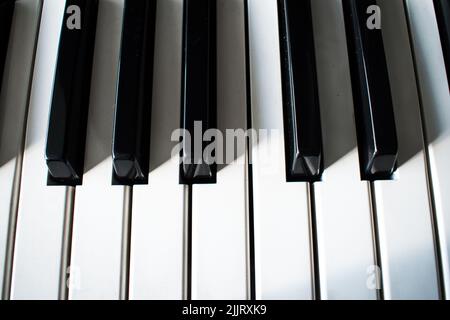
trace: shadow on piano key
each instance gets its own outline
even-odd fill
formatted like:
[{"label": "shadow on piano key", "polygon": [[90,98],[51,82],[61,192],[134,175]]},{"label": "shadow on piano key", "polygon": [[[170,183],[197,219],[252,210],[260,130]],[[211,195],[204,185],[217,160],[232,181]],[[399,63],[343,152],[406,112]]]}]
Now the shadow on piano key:
[{"label": "shadow on piano key", "polygon": [[[354,117],[342,117],[343,108],[349,108],[348,103],[352,101],[351,83],[348,78],[343,84],[343,77],[349,70],[347,53],[339,59],[346,62],[340,65],[336,65],[331,62],[336,58],[326,56],[337,53],[326,50],[319,50],[316,54],[318,59],[320,102],[325,151],[324,152],[325,170],[344,157],[357,147],[353,137],[355,133],[354,124]],[[398,168],[423,151],[424,147],[422,140],[417,138],[422,134],[417,132],[417,125],[413,123],[416,115],[409,109],[418,106],[412,102],[418,100],[418,94],[415,83],[415,79],[412,75],[413,67],[409,59],[404,59],[405,56],[411,56],[411,48],[404,45],[406,43],[395,44],[388,34],[383,34],[394,106],[394,110],[397,126],[397,135],[399,143],[399,149]],[[439,110],[431,108],[427,112],[433,125],[428,130],[428,143],[444,138],[450,134],[447,123],[447,119],[439,117]],[[405,12],[395,3],[396,8],[391,8],[390,14],[395,16],[392,20],[401,21]],[[429,94],[433,90],[426,90],[426,99],[431,101],[432,105],[439,105],[439,101],[436,101],[437,97]],[[341,34],[338,39],[332,39],[332,42],[345,42],[345,34]],[[336,17],[332,16],[329,25],[337,24]],[[334,93],[337,86],[341,87],[340,94],[336,97]],[[323,48],[327,46],[324,39],[319,39]]]},{"label": "shadow on piano key", "polygon": [[[174,61],[180,54],[167,54],[176,50],[181,52],[181,43],[174,42],[175,38],[161,39],[161,30],[156,30],[155,58],[152,115],[152,128],[150,150],[150,173],[168,161],[172,161],[171,156],[172,150],[179,143],[171,141],[171,134],[180,127],[180,119],[172,115],[180,114],[180,96],[173,93],[180,92],[181,80],[179,76],[178,64]],[[217,58],[217,114],[218,128],[225,138],[226,129],[246,129],[246,117],[241,116],[246,113],[245,60],[244,33],[238,28],[241,24],[239,15],[227,16],[226,25],[222,25],[218,19]],[[234,160],[244,156],[245,149],[235,148],[235,152],[232,158]],[[181,1],[169,1],[172,6],[183,6]],[[218,164],[217,171],[221,170],[230,163]],[[220,13],[221,2],[219,0],[217,9]],[[235,47],[236,42],[242,45],[239,47]],[[224,150],[224,159],[228,158]],[[234,6],[240,6],[237,2]],[[224,148],[226,144],[224,139]]]},{"label": "shadow on piano key", "polygon": [[[330,26],[337,26],[342,23],[342,15],[333,14],[328,17],[328,24],[318,21],[318,15],[313,13],[316,48],[316,55],[319,89],[319,93],[324,150],[324,157],[325,175],[327,169],[351,152],[357,148],[355,122],[353,115],[352,89],[350,79],[349,67],[346,43],[345,33],[333,32],[332,34],[324,29]],[[325,0],[317,3],[314,9],[318,11],[322,11],[327,10],[321,6],[329,5]],[[337,50],[335,48],[345,46],[345,49]],[[335,64],[336,61],[342,61],[342,64]]]},{"label": "shadow on piano key", "polygon": [[[217,2],[218,9],[217,26],[218,37],[217,38],[217,100],[218,129],[226,136],[226,129],[240,130],[238,129],[246,130],[247,126],[246,111],[247,113],[246,96],[245,39],[245,34],[242,29],[243,23],[239,14],[242,4],[240,0],[228,0],[232,4],[225,4],[223,0]],[[223,152],[224,159],[228,159],[227,155],[234,161],[239,159],[244,156],[245,148],[239,148],[236,145],[233,156],[226,154],[226,143]],[[220,171],[230,164],[225,161],[225,164],[218,164],[217,170]],[[226,14],[220,14],[224,11],[223,6],[227,6]],[[234,15],[228,14],[232,9],[235,13]]]},{"label": "shadow on piano key", "polygon": [[[15,212],[18,192],[16,176],[20,175],[18,168],[23,139],[26,116],[32,77],[34,53],[36,44],[40,12],[42,3],[35,0],[21,0],[16,2],[14,10],[14,16],[11,27],[8,47],[5,61],[0,61],[0,65],[5,62],[4,73],[0,76],[4,76],[0,90],[0,192],[2,199],[0,206],[0,293],[1,297],[7,297],[10,291],[9,280],[11,276],[11,265],[12,257],[10,253],[13,243],[10,236],[15,222]],[[2,28],[6,21],[1,21]]]},{"label": "shadow on piano key", "polygon": [[[406,32],[396,32],[393,28],[403,28],[407,25],[397,25],[405,21],[404,13],[401,2],[380,1],[381,10],[390,10],[385,15],[383,35],[392,95],[399,149],[398,160],[398,168],[400,169],[406,163],[424,150],[424,146],[422,138],[422,134],[417,130],[421,128],[418,117],[419,110],[418,99],[418,95],[414,73],[414,67],[412,63],[412,58],[411,47],[407,46],[408,40]],[[406,36],[399,39],[400,34]],[[411,108],[417,108],[412,111]]]},{"label": "shadow on piano key", "polygon": [[[90,148],[86,154],[84,172],[85,174],[106,160],[111,157],[112,138],[113,126],[113,115],[115,106],[116,92],[116,74],[118,62],[117,49],[117,42],[112,38],[109,24],[104,20],[99,20],[97,26],[97,33],[94,54],[94,61],[92,73],[89,113],[88,119],[89,123],[86,141],[86,148]],[[117,2],[111,1],[102,1],[102,10],[109,13],[108,15],[110,19],[121,19],[122,11]]]},{"label": "shadow on piano key", "polygon": [[0,93],[0,168],[11,160],[15,159],[18,154],[22,136],[27,107],[30,76],[30,65],[35,44],[36,33],[36,29],[34,25],[35,19],[33,19],[38,13],[33,5],[30,6],[30,0],[18,0],[15,5],[15,11],[11,29],[9,45],[5,63],[4,76]]},{"label": "shadow on piano key", "polygon": [[[181,85],[181,80],[180,75],[181,69],[179,61],[181,58],[181,42],[178,36],[172,34],[168,34],[171,29],[162,30],[160,29],[165,23],[158,24],[158,16],[155,37],[155,46],[154,69],[153,86],[152,109],[152,114],[150,152],[150,160],[149,169],[150,173],[154,171],[171,159],[171,153],[177,142],[172,142],[171,139],[172,132],[180,127],[180,105],[181,99],[179,94]],[[182,1],[176,0],[169,0],[163,5],[169,7],[172,12],[179,12],[182,8]],[[181,29],[176,31],[181,34]],[[149,180],[149,186],[153,182]]]}]

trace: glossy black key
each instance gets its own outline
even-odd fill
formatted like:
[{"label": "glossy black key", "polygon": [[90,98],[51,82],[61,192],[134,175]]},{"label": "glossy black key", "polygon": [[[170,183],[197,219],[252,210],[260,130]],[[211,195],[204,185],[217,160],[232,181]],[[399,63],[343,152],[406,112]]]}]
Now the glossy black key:
[{"label": "glossy black key", "polygon": [[48,185],[76,185],[81,184],[84,167],[84,161],[86,134],[92,67],[98,6],[98,0],[67,0],[60,38],[57,64],[56,68],[47,140],[46,159],[49,172]]},{"label": "glossy black key", "polygon": [[448,80],[450,84],[450,0],[434,0],[434,4],[441,40],[446,68]]},{"label": "glossy black key", "polygon": [[10,35],[12,21],[14,10],[15,4],[15,0],[0,0],[0,89],[1,91],[3,76],[4,66],[6,58]]},{"label": "glossy black key", "polygon": [[127,185],[148,183],[150,140],[151,114],[152,93],[155,27],[156,7],[156,0],[126,0],[124,9],[119,74],[116,104],[113,144],[113,164],[114,168],[113,183]]},{"label": "glossy black key", "polygon": [[375,180],[390,179],[396,168],[398,152],[396,129],[388,71],[381,29],[369,28],[368,20],[371,15],[367,13],[369,7],[378,3],[374,0],[342,0],[343,5],[352,85],[361,174],[362,179],[371,181]]},{"label": "glossy black key", "polygon": [[196,124],[202,137],[205,131],[216,128],[216,87],[217,83],[216,78],[216,0],[184,0],[183,37],[182,72],[181,117],[181,128],[190,133],[191,139],[191,149],[185,144],[181,154],[182,160],[180,167],[180,183],[185,184],[208,183],[215,183],[216,177],[217,165],[210,159],[203,157],[203,151],[210,142],[194,141],[194,129]]},{"label": "glossy black key", "polygon": [[323,169],[322,140],[315,54],[311,6],[311,0],[278,0],[278,6],[281,60],[282,86],[285,132],[286,167],[287,181],[315,181],[320,180]]}]

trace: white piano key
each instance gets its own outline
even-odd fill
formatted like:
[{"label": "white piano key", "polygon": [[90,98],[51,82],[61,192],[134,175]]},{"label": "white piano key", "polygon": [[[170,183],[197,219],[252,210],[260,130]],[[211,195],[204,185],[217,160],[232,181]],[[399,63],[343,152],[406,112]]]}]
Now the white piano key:
[{"label": "white piano key", "polygon": [[423,140],[421,130],[420,110],[414,73],[414,67],[411,53],[406,21],[402,1],[379,1],[383,14],[382,28],[393,99],[399,145],[399,161],[395,179],[391,181],[377,181],[373,183],[373,190],[378,220],[379,236],[384,295],[384,299],[435,299],[439,298],[437,269],[432,224],[432,212],[429,204],[426,169]]},{"label": "white piano key", "polygon": [[449,86],[446,74],[443,54],[432,0],[407,0],[405,3],[410,23],[410,30],[416,65],[416,69],[422,102],[423,119],[426,130],[427,143],[429,158],[429,170],[431,174],[431,183],[439,236],[439,241],[445,292],[447,300],[450,295],[450,196],[450,172],[449,168],[450,158],[450,103]]},{"label": "white piano key", "polygon": [[167,159],[165,163],[156,168],[150,173],[151,183],[147,188],[143,186],[136,186],[133,191],[133,207],[130,273],[130,299],[174,299],[178,300],[183,298],[183,224],[184,202],[184,187],[178,184],[178,165],[174,165],[176,160]]},{"label": "white piano key", "polygon": [[255,283],[257,299],[311,299],[313,290],[312,285],[311,255],[309,225],[307,183],[286,183],[281,84],[279,38],[278,33],[277,0],[249,0],[249,28],[252,93],[252,127],[257,130],[262,129],[275,130],[266,138],[260,137],[259,142],[252,147],[253,177],[254,225],[255,235]]},{"label": "white piano key", "polygon": [[49,109],[53,85],[53,79],[56,62],[59,37],[64,10],[64,1],[51,0],[44,2],[35,65],[32,90],[30,99],[22,174],[16,234],[11,294],[11,299],[57,299],[59,291],[60,269],[66,194],[67,188],[63,187],[47,187],[47,167],[44,159]]},{"label": "white piano key", "polygon": [[340,0],[318,0],[312,2],[317,61],[323,137],[324,137],[324,149],[325,169],[322,181],[315,183],[315,196],[321,299],[377,299],[377,294],[371,271],[375,263],[375,257],[372,233],[371,207],[367,182],[361,181],[353,109],[353,104],[342,7]]},{"label": "white piano key", "polygon": [[[4,298],[8,298],[11,272],[12,250],[14,239],[13,232],[15,228],[22,160],[22,143],[25,132],[25,123],[34,64],[34,58],[42,6],[42,1],[26,0],[16,1],[15,14],[12,24],[11,39],[7,58],[2,92],[0,98],[0,126],[1,130],[0,137],[0,242],[0,292]],[[6,278],[5,287],[3,289],[3,282]]]},{"label": "white piano key", "polygon": [[[203,300],[220,299],[243,300],[247,298],[247,260],[246,243],[247,239],[246,226],[246,166],[245,149],[240,150],[243,154],[236,154],[233,163],[218,166],[217,184],[193,185],[192,206],[192,298]],[[227,129],[245,130],[247,125],[246,118],[247,107],[246,100],[245,48],[244,15],[244,2],[240,0],[218,0],[217,4],[218,61],[217,74],[218,78],[217,105],[218,128],[224,135]]]},{"label": "white piano key", "polygon": [[123,0],[104,0],[99,2],[96,39],[93,68],[86,144],[85,171],[82,185],[76,188],[73,219],[72,250],[70,269],[70,276],[69,299],[120,299],[122,239],[122,228],[124,209],[124,200],[128,191],[126,187],[112,185],[112,160],[111,156],[112,130],[116,82],[118,65],[123,7]]},{"label": "white piano key", "polygon": [[223,168],[218,173],[218,183],[214,185],[199,185],[193,187],[192,210],[192,299],[199,300],[224,299],[229,300],[247,300],[247,286],[246,221],[245,160],[239,159]]},{"label": "white piano key", "polygon": [[171,150],[177,143],[171,142],[172,132],[180,127],[181,62],[181,55],[183,4],[182,0],[157,1],[154,73],[154,83],[152,113],[149,185],[133,186],[131,253],[130,260],[130,299],[183,299],[183,248],[184,186],[179,184],[179,158],[178,154],[171,158]]}]

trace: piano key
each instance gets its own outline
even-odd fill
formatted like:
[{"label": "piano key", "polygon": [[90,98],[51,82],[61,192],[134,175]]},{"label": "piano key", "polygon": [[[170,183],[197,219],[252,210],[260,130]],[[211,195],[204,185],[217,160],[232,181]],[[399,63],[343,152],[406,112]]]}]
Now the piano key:
[{"label": "piano key", "polygon": [[375,181],[372,185],[373,199],[377,216],[384,299],[439,299],[439,288],[432,220],[432,209],[429,202],[424,147],[421,129],[420,107],[414,73],[414,69],[403,5],[401,1],[379,0],[379,4],[383,13],[382,32],[385,45],[387,62],[393,97],[394,114],[398,130],[399,148],[398,167],[395,178],[391,181]]},{"label": "piano key", "polygon": [[183,32],[182,81],[181,106],[182,110],[181,121],[181,128],[187,131],[191,136],[191,147],[186,144],[187,139],[183,138],[184,145],[181,156],[184,162],[180,165],[180,182],[184,184],[201,183],[216,183],[216,165],[209,159],[204,159],[203,154],[208,143],[202,141],[201,145],[197,145],[194,131],[197,124],[201,139],[207,130],[216,128],[216,23],[216,0],[184,0]]},{"label": "piano key", "polygon": [[321,104],[323,139],[325,171],[320,182],[314,183],[318,252],[318,260],[321,300],[346,299],[377,299],[375,278],[368,284],[371,268],[376,264],[372,233],[371,208],[367,182],[361,181],[360,176],[356,132],[353,115],[352,94],[345,36],[345,28],[341,0],[317,0],[311,2],[314,25],[314,35],[316,44],[318,81]]},{"label": "piano key", "polygon": [[443,52],[447,73],[448,80],[450,77],[450,2],[447,0],[434,0],[434,4],[441,40]]},{"label": "piano key", "polygon": [[111,185],[111,177],[112,159],[111,155],[113,124],[113,107],[115,98],[119,56],[120,52],[120,39],[124,2],[120,0],[105,0],[100,2],[99,9],[97,35],[94,54],[92,83],[90,100],[92,106],[89,110],[86,145],[86,162],[83,185],[76,188],[72,242],[71,271],[69,294],[69,299],[73,300],[84,299],[118,299],[126,297],[126,288],[121,287],[122,273],[126,271],[121,268],[123,260],[122,255],[122,247],[123,227],[129,222],[124,218],[128,217],[130,209],[126,201],[130,196],[131,191],[129,187]]},{"label": "piano key", "polygon": [[[67,0],[65,10],[67,19],[62,26],[58,52],[58,59],[55,76],[52,103],[49,119],[49,124],[46,153],[46,159],[49,172],[49,184],[61,184],[74,185],[81,184],[84,162],[84,155],[89,94],[96,27],[98,0]],[[80,8],[79,17],[81,21],[79,27],[70,28],[70,19],[76,19],[77,11],[72,11],[74,5]]]},{"label": "piano key", "polygon": [[13,17],[15,4],[15,0],[0,0],[0,91],[2,86],[3,75],[4,65],[7,54],[7,49],[8,49],[11,26]]},{"label": "piano key", "polygon": [[135,1],[127,0],[125,4],[123,20],[119,76],[117,94],[114,128],[113,151],[114,176],[118,183],[125,184],[147,183],[150,145],[150,126],[153,67],[156,0],[149,1],[145,0]]},{"label": "piano key", "polygon": [[15,12],[15,17],[12,22],[11,33],[11,42],[5,66],[5,84],[4,89],[0,95],[0,117],[1,121],[0,150],[0,259],[0,295],[5,299],[9,299],[14,240],[21,168],[21,162],[23,149],[24,129],[33,73],[34,59],[40,20],[40,14],[43,2],[32,0],[19,0]]},{"label": "piano key", "polygon": [[389,179],[395,170],[397,159],[397,140],[394,116],[392,109],[392,102],[383,44],[380,30],[367,28],[366,23],[369,16],[366,12],[369,7],[377,4],[376,0],[342,0],[344,12],[353,92],[361,172],[361,179],[368,180]]},{"label": "piano key", "polygon": [[309,229],[308,195],[306,183],[286,183],[286,177],[283,126],[283,118],[279,44],[277,10],[277,2],[273,0],[249,0],[249,26],[252,104],[251,108],[252,126],[255,130],[265,129],[270,131],[264,138],[264,133],[252,147],[251,151],[253,182],[254,245],[255,249],[255,299],[311,299],[313,295],[311,253]]},{"label": "piano key", "polygon": [[284,119],[285,123],[287,180],[292,181],[318,181],[323,170],[322,153],[322,138],[317,81],[315,53],[311,11],[311,1],[283,0],[278,0],[278,5],[280,40]]},{"label": "piano key", "polygon": [[450,191],[450,172],[447,167],[450,160],[450,101],[449,88],[445,70],[445,64],[434,10],[432,1],[428,0],[423,1],[409,0],[405,3],[416,69],[416,74],[421,101],[427,153],[431,199],[435,212],[436,219],[434,226],[440,250],[440,256],[443,282],[442,287],[447,300],[450,294],[450,199],[446,196]]},{"label": "piano key", "polygon": [[56,67],[59,37],[64,15],[64,1],[44,1],[35,64],[27,121],[26,136],[21,179],[14,252],[11,294],[11,299],[58,299],[59,295],[61,262],[61,253],[63,234],[63,224],[66,206],[66,195],[71,192],[68,187],[52,188],[47,187],[47,175],[48,171],[43,156],[45,151],[48,120],[52,96],[54,71]]},{"label": "piano key", "polygon": [[[212,185],[193,185],[192,190],[192,299],[197,300],[225,299],[238,300],[244,300],[248,298],[247,278],[247,254],[246,209],[247,205],[246,196],[246,155],[245,144],[233,150],[233,154],[224,154],[224,159],[233,160],[233,163],[218,164],[217,183]],[[218,54],[217,63],[218,84],[217,101],[218,128],[224,135],[227,129],[245,131],[247,126],[245,47],[244,16],[244,2],[240,0],[218,0],[217,35]]]},{"label": "piano key", "polygon": [[172,149],[177,145],[177,141],[169,141],[173,131],[179,129],[180,110],[181,74],[181,56],[183,9],[183,0],[161,1],[157,4],[155,45],[155,53],[153,91],[153,101],[151,131],[151,145],[149,181],[149,185],[137,185],[133,187],[131,251],[130,256],[130,299],[173,299],[178,300],[183,298],[183,227],[185,210],[184,203],[184,186],[179,184],[179,154],[171,155]]}]

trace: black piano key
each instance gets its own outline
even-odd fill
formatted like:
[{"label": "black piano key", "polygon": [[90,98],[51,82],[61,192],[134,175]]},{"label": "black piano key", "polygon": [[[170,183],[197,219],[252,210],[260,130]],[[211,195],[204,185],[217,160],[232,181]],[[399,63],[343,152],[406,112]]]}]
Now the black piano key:
[{"label": "black piano key", "polygon": [[1,91],[3,76],[4,66],[7,54],[7,51],[9,43],[10,33],[15,4],[15,0],[0,0],[0,89]]},{"label": "black piano key", "polygon": [[[98,0],[67,0],[61,32],[55,76],[48,131],[46,153],[46,159],[49,172],[48,185],[81,185],[84,166],[85,143],[93,57],[98,6]],[[78,13],[82,23],[78,27],[75,19]],[[67,9],[72,6],[80,7],[80,12]]]},{"label": "black piano key", "polygon": [[447,75],[450,84],[450,0],[434,0],[434,3],[436,14],[440,35],[444,58],[446,66]]},{"label": "black piano key", "polygon": [[156,0],[126,0],[124,9],[119,74],[116,105],[113,144],[113,183],[126,185],[143,184],[148,182],[150,142],[151,112],[152,94],[154,47],[156,8]]},{"label": "black piano key", "polygon": [[285,132],[286,168],[288,181],[306,181],[313,182],[319,180],[323,171],[322,138],[315,55],[311,6],[311,0],[278,0],[278,6],[281,61],[282,86]]},{"label": "black piano key", "polygon": [[398,153],[398,147],[394,114],[388,71],[381,29],[368,29],[367,20],[370,16],[367,12],[368,6],[377,5],[377,0],[342,0],[343,5],[348,48],[357,134],[361,173],[362,179],[371,181],[375,180],[390,179],[396,169]]},{"label": "black piano key", "polygon": [[201,125],[201,136],[206,130],[217,128],[216,90],[216,0],[184,0],[183,35],[182,74],[181,115],[181,128],[190,133],[191,137],[191,149],[183,148],[181,156],[182,160],[180,167],[180,183],[185,184],[208,183],[215,183],[216,177],[217,165],[207,159],[203,159],[203,151],[209,143],[194,141],[194,126],[196,122]]}]

